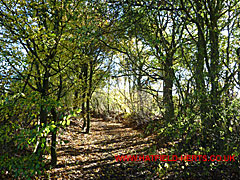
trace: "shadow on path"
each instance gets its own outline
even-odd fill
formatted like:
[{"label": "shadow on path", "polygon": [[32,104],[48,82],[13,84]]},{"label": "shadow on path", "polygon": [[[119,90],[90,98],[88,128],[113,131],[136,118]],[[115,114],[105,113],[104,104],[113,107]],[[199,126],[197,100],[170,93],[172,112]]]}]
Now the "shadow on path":
[{"label": "shadow on path", "polygon": [[52,179],[126,179],[150,179],[150,175],[154,180],[154,167],[158,167],[155,162],[132,161],[134,162],[126,161],[117,162],[114,156],[123,155],[148,155],[147,149],[155,144],[153,137],[149,137],[143,138],[138,131],[132,129],[123,124],[109,121],[105,121],[101,119],[95,119],[93,118],[91,122],[91,130],[90,134],[81,133],[81,123],[77,120],[73,120],[70,125],[64,130],[60,130],[59,134],[58,141],[66,142],[66,144],[58,145],[57,149],[58,159],[57,167],[48,171],[48,176]]}]

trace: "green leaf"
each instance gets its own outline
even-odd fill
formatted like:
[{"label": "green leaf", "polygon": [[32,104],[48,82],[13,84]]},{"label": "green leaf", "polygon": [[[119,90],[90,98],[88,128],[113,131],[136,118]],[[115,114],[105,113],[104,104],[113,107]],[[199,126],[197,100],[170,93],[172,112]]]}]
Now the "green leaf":
[{"label": "green leaf", "polygon": [[70,125],[70,120],[68,119],[66,124],[69,125]]},{"label": "green leaf", "polygon": [[68,140],[64,140],[65,145],[66,143],[70,143],[69,142]]}]

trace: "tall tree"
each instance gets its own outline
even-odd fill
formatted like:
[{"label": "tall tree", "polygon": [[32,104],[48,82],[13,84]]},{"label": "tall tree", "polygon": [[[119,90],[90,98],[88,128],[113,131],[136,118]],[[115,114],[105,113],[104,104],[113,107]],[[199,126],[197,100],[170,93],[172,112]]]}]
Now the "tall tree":
[{"label": "tall tree", "polygon": [[[21,79],[24,85],[22,91],[23,93],[27,85],[34,91],[38,93],[41,97],[39,102],[40,129],[41,135],[36,147],[36,151],[41,159],[46,147],[45,133],[48,122],[48,113],[52,113],[54,123],[56,123],[57,114],[56,110],[57,104],[49,103],[50,102],[59,102],[62,97],[66,95],[67,89],[74,85],[73,81],[68,85],[62,81],[68,77],[67,69],[70,64],[74,62],[76,54],[76,45],[73,44],[77,41],[70,37],[72,37],[75,24],[77,17],[81,14],[80,10],[85,8],[86,6],[85,2],[65,1],[6,1],[2,0],[0,3],[1,7],[0,18],[2,41],[5,47],[1,49],[1,53],[4,54],[4,59],[8,66],[10,66]],[[56,165],[56,128],[52,133],[52,166]],[[82,26],[79,32],[83,33],[88,30]],[[73,49],[68,49],[69,44]]]}]

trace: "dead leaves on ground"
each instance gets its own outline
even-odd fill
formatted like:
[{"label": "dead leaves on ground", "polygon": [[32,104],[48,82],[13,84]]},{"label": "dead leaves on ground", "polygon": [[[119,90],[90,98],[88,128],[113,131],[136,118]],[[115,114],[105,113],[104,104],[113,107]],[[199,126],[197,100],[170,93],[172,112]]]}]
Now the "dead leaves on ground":
[{"label": "dead leaves on ground", "polygon": [[[119,123],[109,121],[105,121],[101,119],[92,119],[91,124],[91,131],[88,135],[81,132],[81,122],[77,120],[73,120],[74,122],[66,128],[59,131],[58,141],[66,142],[57,146],[58,163],[56,168],[47,171],[47,178],[58,179],[130,179],[134,178],[141,179],[145,179],[154,173],[149,163],[143,162],[116,162],[114,155],[146,154],[146,149],[155,143],[151,137],[142,138],[140,133],[138,131]],[[50,155],[46,158],[50,159]]]}]

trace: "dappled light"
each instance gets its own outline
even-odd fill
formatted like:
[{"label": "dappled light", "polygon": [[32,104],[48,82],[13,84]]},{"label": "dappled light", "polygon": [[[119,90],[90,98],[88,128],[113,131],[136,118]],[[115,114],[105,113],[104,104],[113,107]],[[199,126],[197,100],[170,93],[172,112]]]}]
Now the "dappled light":
[{"label": "dappled light", "polygon": [[0,0],[0,179],[27,179],[54,179],[58,180],[73,179],[118,179],[214,179],[240,179],[240,15],[240,2],[236,0],[151,0],[108,1],[66,0]]}]

